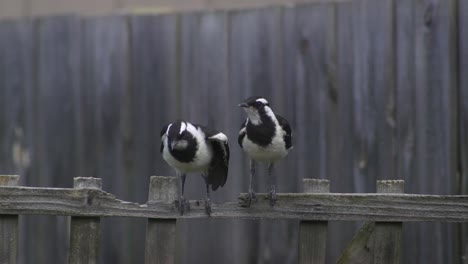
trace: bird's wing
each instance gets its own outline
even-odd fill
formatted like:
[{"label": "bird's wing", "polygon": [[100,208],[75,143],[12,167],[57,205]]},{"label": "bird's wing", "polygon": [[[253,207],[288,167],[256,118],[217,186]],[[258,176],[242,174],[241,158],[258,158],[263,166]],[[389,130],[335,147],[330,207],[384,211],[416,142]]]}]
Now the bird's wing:
[{"label": "bird's wing", "polygon": [[243,122],[239,131],[238,141],[238,145],[239,144],[241,148],[243,148],[242,146],[242,142],[246,134],[246,127],[247,121],[246,121],[244,122]]},{"label": "bird's wing", "polygon": [[168,128],[169,124],[166,124],[162,129],[160,133],[161,142],[160,151],[162,154],[164,146],[164,141],[166,136],[166,132]]},{"label": "bird's wing", "polygon": [[289,123],[286,119],[281,116],[276,114],[276,117],[281,127],[285,132],[285,135],[283,136],[285,143],[286,149],[290,149],[292,146],[292,135],[291,128]]},{"label": "bird's wing", "polygon": [[202,128],[205,133],[206,138],[207,142],[211,143],[213,151],[213,158],[210,165],[207,175],[207,183],[210,184],[213,191],[217,190],[220,186],[223,187],[227,179],[228,173],[229,161],[230,153],[228,144],[228,140],[225,134],[210,129]]}]

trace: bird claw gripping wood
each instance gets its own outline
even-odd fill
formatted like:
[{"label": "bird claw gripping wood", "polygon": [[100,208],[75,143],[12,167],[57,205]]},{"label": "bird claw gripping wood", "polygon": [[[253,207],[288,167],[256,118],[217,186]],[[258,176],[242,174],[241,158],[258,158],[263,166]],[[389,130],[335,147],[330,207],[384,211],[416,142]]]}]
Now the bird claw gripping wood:
[{"label": "bird claw gripping wood", "polygon": [[180,215],[183,215],[185,211],[190,211],[190,204],[188,200],[185,200],[182,196],[180,199],[175,201],[176,208],[177,208],[180,213]]},{"label": "bird claw gripping wood", "polygon": [[205,211],[208,216],[211,216],[212,211],[211,206],[211,202],[209,198],[208,198],[206,199],[205,200]]},{"label": "bird claw gripping wood", "polygon": [[247,206],[245,207],[250,207],[252,202],[253,200],[253,202],[257,202],[258,201],[256,195],[253,191],[250,191],[248,196],[247,199]]},{"label": "bird claw gripping wood", "polygon": [[275,192],[275,187],[273,184],[269,193],[270,206],[273,207],[275,206],[277,199],[276,190]]}]

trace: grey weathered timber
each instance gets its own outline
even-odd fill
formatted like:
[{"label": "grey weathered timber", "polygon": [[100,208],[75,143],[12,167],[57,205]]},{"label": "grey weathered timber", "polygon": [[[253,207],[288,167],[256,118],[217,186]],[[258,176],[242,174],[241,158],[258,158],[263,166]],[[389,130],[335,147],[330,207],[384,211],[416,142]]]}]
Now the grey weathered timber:
[{"label": "grey weathered timber", "polygon": [[[401,255],[401,242],[402,224],[397,222],[367,222],[362,226],[339,258],[337,262],[339,264],[377,263],[400,263]],[[404,180],[383,180],[381,181],[377,181],[377,193],[402,193],[403,191]]]},{"label": "grey weathered timber", "polygon": [[[229,14],[228,63],[229,89],[228,95],[230,99],[229,104],[231,108],[230,123],[231,142],[235,144],[240,126],[245,121],[246,115],[237,105],[246,98],[255,95],[263,96],[272,102],[271,106],[275,110],[274,97],[278,90],[282,90],[282,71],[281,34],[281,7],[271,7],[240,11],[234,11]],[[244,263],[265,263],[278,264],[287,263],[289,259],[294,259],[297,252],[295,244],[290,243],[290,234],[297,233],[288,230],[287,224],[280,222],[243,222],[243,233],[240,232],[236,248],[241,248],[243,258],[238,261]],[[239,171],[232,170],[230,179],[235,179],[234,183],[237,190],[246,191],[249,183],[249,164],[248,159],[244,152],[236,150],[237,146],[231,143],[233,151],[231,168],[239,168]],[[258,192],[265,192],[270,185],[270,180],[267,176],[265,164],[258,163],[254,183],[254,189]],[[287,175],[280,175],[278,171],[274,171],[277,179]],[[278,185],[277,191],[281,192],[282,185]],[[278,170],[282,163],[278,162]],[[236,180],[236,175],[241,175]],[[293,181],[298,179],[288,178]]]},{"label": "grey weathered timber", "polygon": [[[18,256],[18,215],[0,215],[0,263],[5,264],[16,264]],[[19,182],[20,176],[16,175],[0,175],[0,186],[18,186]]]},{"label": "grey weathered timber", "polygon": [[[229,17],[228,13],[224,11],[214,11],[212,12],[194,12],[180,17],[180,96],[181,116],[187,120],[201,124],[224,133],[228,136],[231,149],[230,153],[237,156],[242,154],[235,143],[240,123],[234,120],[243,114],[241,109],[237,107],[238,101],[233,97],[229,97],[229,59],[228,55]],[[239,262],[246,262],[243,258],[247,256],[246,251],[250,249],[244,245],[248,239],[243,233],[242,227],[248,223],[233,219],[228,221],[178,221],[178,231],[182,236],[177,245],[177,250],[184,253],[178,254],[181,263],[219,263],[224,262],[228,259],[235,259]],[[211,200],[215,203],[235,200],[238,194],[244,190],[241,185],[244,177],[230,178],[234,175],[240,175],[243,166],[236,166],[232,156],[226,185],[215,192],[211,192]],[[202,199],[205,195],[204,180],[196,174],[187,179],[186,191],[187,197]],[[216,254],[200,254],[200,252],[206,252],[213,248],[217,248]],[[233,87],[234,91],[239,91],[239,87]],[[219,239],[222,237],[228,237],[231,239]],[[199,234],[202,229],[203,235]]]},{"label": "grey weathered timber", "polygon": [[[334,81],[336,88],[335,100],[329,100],[331,108],[334,114],[333,120],[328,120],[330,131],[329,141],[330,151],[327,157],[331,159],[328,163],[329,171],[326,176],[332,183],[331,192],[365,192],[365,178],[361,172],[362,159],[361,150],[364,146],[358,136],[362,121],[358,111],[362,105],[359,94],[362,87],[356,83],[356,73],[360,71],[356,56],[362,46],[358,43],[359,37],[356,31],[355,21],[359,18],[358,11],[358,2],[352,0],[336,4],[335,23],[336,37],[336,80]],[[336,262],[349,241],[353,238],[354,234],[358,227],[358,223],[346,222],[330,222],[328,230],[329,238],[327,249],[327,262]]]},{"label": "grey weathered timber", "polygon": [[[176,248],[176,219],[153,219],[149,218],[148,220],[146,234],[145,259],[145,264],[166,264],[175,263],[176,253],[175,246]],[[170,177],[152,176],[150,179],[150,185],[148,201],[149,203],[154,202],[162,202],[171,203],[178,198],[178,187],[179,179],[175,177]]]},{"label": "grey weathered timber", "polygon": [[[100,228],[100,217],[71,217],[70,240],[70,247],[69,264],[76,264],[85,263],[94,264],[98,263],[99,250]],[[74,180],[74,189],[93,189],[100,190],[102,187],[102,181],[98,178],[75,177]]]},{"label": "grey weathered timber", "polygon": [[[320,264],[324,264],[326,259],[327,230],[328,222],[324,221],[300,221],[299,233],[299,263],[304,264],[310,264],[315,263]],[[330,185],[328,180],[310,179],[303,179],[304,193],[328,193],[330,190]]]},{"label": "grey weathered timber", "polygon": [[[426,0],[422,1],[416,0],[414,4],[414,24],[415,30],[413,35],[415,39],[414,60],[415,94],[414,98],[415,112],[415,129],[416,133],[415,142],[415,171],[413,179],[407,184],[407,193],[455,194],[459,186],[458,166],[457,133],[457,74],[458,70],[457,60],[456,13],[457,0],[440,1]],[[459,253],[459,244],[456,237],[459,232],[457,225],[438,223],[430,224],[421,222],[418,226],[418,236],[411,241],[419,241],[418,246],[411,251],[419,254],[410,254],[412,259],[404,258],[407,263],[456,263]]]},{"label": "grey weathered timber", "polygon": [[[32,106],[34,107],[33,112],[34,149],[33,172],[27,181],[32,186],[63,187],[72,186],[73,178],[78,171],[80,146],[80,117],[81,59],[81,19],[76,16],[56,16],[54,17],[43,17],[36,20],[35,29],[34,77],[33,81],[34,85]],[[67,253],[69,239],[67,229],[69,217],[37,217],[27,226],[34,237],[26,240],[28,249],[27,261],[38,263],[65,263],[67,259]],[[36,246],[42,244],[41,248]]]},{"label": "grey weathered timber", "polygon": [[[86,67],[83,67],[87,86],[83,89],[89,96],[89,103],[85,106],[90,108],[87,117],[92,119],[85,121],[94,124],[88,130],[87,138],[84,138],[85,146],[92,148],[94,144],[94,150],[86,153],[84,158],[95,171],[88,175],[101,177],[103,181],[103,189],[110,190],[121,199],[135,200],[134,193],[146,192],[146,188],[134,191],[132,187],[139,181],[148,182],[146,179],[131,170],[135,165],[133,155],[134,138],[132,138],[132,117],[130,113],[132,102],[130,77],[131,73],[130,56],[130,30],[127,16],[114,15],[110,16],[88,18],[83,22],[84,26],[83,36],[86,49],[82,49],[86,59]],[[143,252],[137,252],[143,248],[144,221],[133,226],[129,219],[108,219],[104,218],[101,226],[102,236],[102,243],[100,261],[130,263],[134,262],[143,263]],[[140,234],[139,238],[133,237],[133,234]],[[117,248],[124,248],[129,250],[114,250]],[[88,154],[95,157],[87,158]]]},{"label": "grey weathered timber", "polygon": [[[214,204],[212,218],[270,219],[320,220],[325,221],[335,220],[352,221],[379,221],[398,222],[421,221],[456,222],[468,222],[468,195],[426,195],[404,194],[314,194],[284,193],[278,194],[279,203],[273,209],[268,205],[267,193],[258,193],[258,202],[250,208],[245,208],[247,194],[242,193],[238,203],[232,202],[221,204]],[[116,199],[114,195],[95,189],[36,188],[26,187],[0,187],[0,214],[36,214],[82,216],[96,216],[100,217],[111,216],[154,218],[170,219],[175,218],[205,218],[204,204],[199,200],[191,201],[191,211],[180,216],[173,203],[161,202],[151,202],[147,204],[139,204]]]},{"label": "grey weathered timber", "polygon": [[374,232],[375,222],[366,222],[357,232],[357,233],[350,242],[339,258],[336,263],[339,264],[368,264],[373,263],[373,250]]},{"label": "grey weathered timber", "polygon": [[[458,16],[459,56],[459,96],[458,94],[459,102],[459,136],[460,140],[459,144],[460,153],[460,157],[459,157],[461,169],[460,189],[458,194],[468,194],[468,99],[468,28],[468,0],[462,0],[458,2]],[[461,235],[461,251],[462,259],[464,264],[468,264],[468,225],[463,223]]]},{"label": "grey weathered timber", "polygon": [[[401,260],[401,251],[402,223],[394,222],[376,222],[374,229],[374,246],[373,244],[374,256],[373,263],[386,264],[398,264]],[[383,180],[381,181],[377,181],[377,193],[404,193],[404,180]]]}]

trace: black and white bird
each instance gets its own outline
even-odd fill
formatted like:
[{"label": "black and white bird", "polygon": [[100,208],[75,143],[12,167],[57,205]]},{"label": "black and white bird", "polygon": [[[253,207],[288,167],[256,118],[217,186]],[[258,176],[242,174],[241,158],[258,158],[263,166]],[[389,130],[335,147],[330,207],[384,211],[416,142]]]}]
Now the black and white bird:
[{"label": "black and white bird", "polygon": [[200,173],[206,184],[206,188],[205,209],[207,214],[211,215],[211,207],[209,186],[214,191],[225,184],[228,175],[229,157],[229,153],[228,140],[225,134],[202,126],[179,120],[165,126],[161,132],[161,146],[160,150],[163,158],[170,166],[174,168],[181,181],[181,194],[178,203],[178,208],[181,214],[190,209],[189,203],[184,197],[184,187],[187,173]]},{"label": "black and white bird", "polygon": [[292,138],[290,125],[286,119],[274,113],[270,107],[268,102],[265,98],[258,96],[254,96],[247,99],[239,105],[245,110],[248,116],[245,122],[243,123],[239,132],[238,142],[242,149],[247,153],[250,158],[250,177],[248,207],[256,198],[252,184],[255,171],[256,162],[268,162],[268,173],[271,183],[269,195],[270,201],[270,205],[274,206],[276,202],[276,196],[275,179],[273,176],[273,168],[275,162],[287,156],[288,152],[292,147]]}]

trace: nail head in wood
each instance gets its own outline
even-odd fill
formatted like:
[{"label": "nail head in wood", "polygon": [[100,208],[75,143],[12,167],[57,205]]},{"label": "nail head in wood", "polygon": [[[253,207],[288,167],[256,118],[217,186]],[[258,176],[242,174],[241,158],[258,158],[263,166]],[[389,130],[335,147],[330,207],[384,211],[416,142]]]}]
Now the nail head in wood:
[{"label": "nail head in wood", "polygon": [[102,189],[102,180],[101,178],[85,177],[75,177],[74,180],[74,185],[73,185],[75,189]]},{"label": "nail head in wood", "polygon": [[0,175],[0,186],[18,186],[19,184],[20,176],[18,175]]},{"label": "nail head in wood", "polygon": [[157,201],[172,202],[177,199],[178,195],[178,181],[177,177],[161,176],[151,176],[150,181],[150,186],[148,200],[149,202],[153,201]]},{"label": "nail head in wood", "polygon": [[330,191],[330,184],[329,180],[321,179],[316,179],[304,178],[303,181],[303,192],[306,193],[329,193]]}]

